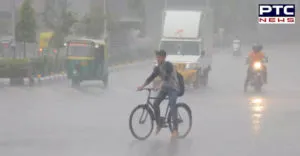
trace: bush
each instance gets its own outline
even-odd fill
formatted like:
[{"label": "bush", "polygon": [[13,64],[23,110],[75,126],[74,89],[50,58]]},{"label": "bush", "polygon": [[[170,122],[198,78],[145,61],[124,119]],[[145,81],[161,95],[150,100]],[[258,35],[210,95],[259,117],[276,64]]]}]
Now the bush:
[{"label": "bush", "polygon": [[29,59],[15,59],[7,58],[3,58],[1,59],[0,60],[0,77],[3,78],[9,78],[22,77],[26,77],[28,76],[28,72],[30,61]]},{"label": "bush", "polygon": [[[65,70],[64,68],[66,59],[64,56],[39,56],[41,57],[30,59],[18,59],[4,58],[0,58],[0,78],[8,78],[13,77],[15,78],[26,77],[29,75],[28,73],[32,72],[32,75],[35,76],[39,75],[46,76],[50,75],[52,73],[59,73]],[[147,52],[143,50],[137,50],[137,51],[117,53],[109,57],[108,64],[110,66],[129,62],[130,61],[138,60],[148,58],[150,54],[152,56],[152,52]]]},{"label": "bush", "polygon": [[32,74],[36,75],[40,75],[45,76],[52,74],[50,73],[58,73],[64,70],[63,68],[65,59],[64,57],[57,57],[57,58],[53,56],[43,56],[38,58],[32,59],[33,71],[35,72]]},{"label": "bush", "polygon": [[33,76],[41,75],[46,76],[51,74],[52,73],[57,73],[63,71],[64,62],[65,58],[56,58],[52,56],[44,56],[40,57],[31,59],[9,59],[11,58],[4,59],[0,59],[0,76],[1,78],[20,77],[27,77],[29,72],[30,69],[31,71]]},{"label": "bush", "polygon": [[5,58],[1,58],[0,61],[0,66],[6,64],[4,65],[14,66],[18,66],[26,64],[29,64],[27,63],[31,61],[28,59],[19,59]]}]

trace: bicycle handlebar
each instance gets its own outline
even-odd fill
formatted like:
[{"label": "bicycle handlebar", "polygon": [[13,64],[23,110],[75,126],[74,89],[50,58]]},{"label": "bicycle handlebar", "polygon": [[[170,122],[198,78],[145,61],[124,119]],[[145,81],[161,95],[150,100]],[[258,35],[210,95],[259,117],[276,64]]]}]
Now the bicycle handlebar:
[{"label": "bicycle handlebar", "polygon": [[[158,89],[152,88],[143,88],[141,91],[145,90],[148,91],[148,100],[151,99],[157,99],[157,97],[151,97],[151,91],[155,91]],[[163,99],[168,100],[168,96],[167,96]]]},{"label": "bicycle handlebar", "polygon": [[154,88],[144,88],[141,90],[153,91],[156,89]]}]

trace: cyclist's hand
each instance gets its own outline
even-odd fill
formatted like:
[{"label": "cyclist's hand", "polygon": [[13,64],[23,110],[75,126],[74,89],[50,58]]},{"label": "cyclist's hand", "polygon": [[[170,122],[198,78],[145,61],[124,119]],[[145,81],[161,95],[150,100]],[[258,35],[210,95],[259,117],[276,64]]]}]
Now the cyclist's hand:
[{"label": "cyclist's hand", "polygon": [[144,86],[139,86],[137,89],[137,91],[140,91],[144,89]]}]

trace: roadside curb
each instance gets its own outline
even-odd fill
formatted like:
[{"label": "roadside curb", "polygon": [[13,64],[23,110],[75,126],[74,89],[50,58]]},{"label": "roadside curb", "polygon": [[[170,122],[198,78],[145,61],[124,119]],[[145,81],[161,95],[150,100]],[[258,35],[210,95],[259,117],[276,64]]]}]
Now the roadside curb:
[{"label": "roadside curb", "polygon": [[[35,77],[34,80],[35,84],[39,84],[46,83],[55,82],[67,80],[67,75],[63,72],[60,74],[54,74],[49,76],[41,77]],[[28,83],[29,81],[27,77],[25,81]]]}]

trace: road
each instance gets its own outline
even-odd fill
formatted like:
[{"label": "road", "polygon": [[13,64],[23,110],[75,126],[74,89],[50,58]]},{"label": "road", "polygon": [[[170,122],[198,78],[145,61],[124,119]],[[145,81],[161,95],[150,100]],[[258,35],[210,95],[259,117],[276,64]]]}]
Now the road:
[{"label": "road", "polygon": [[[111,87],[105,91],[97,83],[87,83],[79,90],[70,88],[67,83],[62,83],[30,88],[0,87],[0,121],[1,125],[0,134],[0,155],[7,156],[90,156],[97,156],[101,155],[110,156],[197,156],[201,155],[212,156],[264,156],[268,155],[277,156],[300,156],[299,140],[300,122],[300,109],[299,105],[300,99],[300,73],[298,68],[300,64],[299,59],[300,55],[299,50],[300,46],[295,45],[268,46],[265,51],[269,56],[269,83],[260,94],[250,93],[243,93],[243,83],[246,72],[246,68],[243,57],[235,58],[226,52],[214,54],[213,67],[208,86],[197,91],[191,90],[187,91],[185,96],[180,100],[189,104],[193,112],[193,127],[189,136],[185,140],[180,140],[174,144],[170,142],[168,130],[164,130],[157,136],[152,136],[145,142],[135,141],[129,131],[128,124],[128,118],[131,111],[136,105],[144,102],[146,93],[135,91],[136,86],[142,83],[151,70],[151,63],[147,62],[141,63],[113,72],[111,76]],[[262,97],[264,110],[255,112],[248,100],[255,97]]]}]

